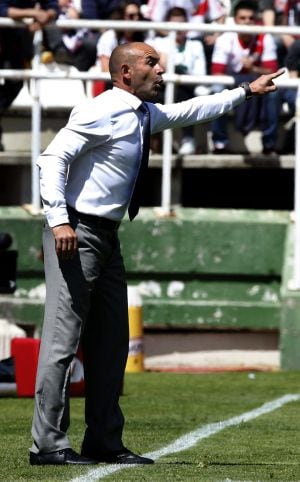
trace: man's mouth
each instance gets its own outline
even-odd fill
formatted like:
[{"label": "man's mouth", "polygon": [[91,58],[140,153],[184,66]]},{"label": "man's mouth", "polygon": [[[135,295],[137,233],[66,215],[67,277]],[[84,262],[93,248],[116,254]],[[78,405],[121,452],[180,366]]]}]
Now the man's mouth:
[{"label": "man's mouth", "polygon": [[154,86],[160,89],[162,88],[164,83],[163,79],[160,79],[156,81],[154,85],[156,85]]}]

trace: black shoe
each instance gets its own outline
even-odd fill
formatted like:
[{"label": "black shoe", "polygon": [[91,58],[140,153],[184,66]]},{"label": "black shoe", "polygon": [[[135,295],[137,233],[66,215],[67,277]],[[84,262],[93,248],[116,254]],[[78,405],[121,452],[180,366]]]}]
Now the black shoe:
[{"label": "black shoe", "polygon": [[99,463],[95,460],[78,454],[70,448],[66,449],[61,450],[54,452],[46,453],[42,453],[36,454],[30,451],[30,465],[65,465],[69,464],[82,465],[96,464]]},{"label": "black shoe", "polygon": [[99,454],[93,452],[89,452],[84,449],[83,448],[81,454],[87,457],[91,457],[95,459],[99,462],[104,462],[114,464],[153,464],[154,460],[135,454],[129,450],[125,449],[121,452],[114,453],[108,454],[103,454],[99,453]]}]

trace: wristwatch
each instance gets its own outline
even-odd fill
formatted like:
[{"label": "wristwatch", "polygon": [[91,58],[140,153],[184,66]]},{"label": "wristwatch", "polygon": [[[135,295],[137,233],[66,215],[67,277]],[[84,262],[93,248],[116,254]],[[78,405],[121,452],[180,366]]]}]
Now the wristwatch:
[{"label": "wristwatch", "polygon": [[247,100],[251,99],[254,94],[253,93],[251,90],[249,83],[250,82],[243,82],[238,86],[241,87],[245,90],[246,96],[246,100]]}]

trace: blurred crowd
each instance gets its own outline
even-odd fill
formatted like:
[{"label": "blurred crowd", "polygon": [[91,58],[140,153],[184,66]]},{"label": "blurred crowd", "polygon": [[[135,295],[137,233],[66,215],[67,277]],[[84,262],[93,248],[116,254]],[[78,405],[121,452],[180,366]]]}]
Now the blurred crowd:
[{"label": "blurred crowd", "polygon": [[[262,33],[253,35],[231,32],[206,34],[194,29],[195,25],[206,23],[278,26],[300,26],[300,0],[124,0],[39,0],[0,0],[0,16],[18,20],[29,19],[27,28],[12,29],[0,27],[0,68],[20,69],[30,65],[32,54],[32,33],[40,27],[43,31],[43,61],[71,65],[82,71],[97,69],[107,73],[110,54],[117,44],[134,41],[144,41],[153,45],[160,54],[162,63],[166,68],[169,54],[173,56],[176,72],[180,74],[205,75],[232,75],[237,86],[243,81],[250,81],[261,74],[274,71],[280,67],[286,67],[289,77],[299,77],[300,67],[300,39],[291,34],[276,35]],[[278,92],[268,96],[252,99],[251,104],[246,103],[234,112],[235,127],[245,136],[258,124],[261,131],[264,155],[277,154],[278,119],[284,105],[291,119],[295,113],[296,89],[280,88]],[[60,29],[48,25],[57,19],[123,20],[137,23],[142,20],[149,22],[149,30],[143,31],[126,29],[119,31],[112,29],[95,30],[86,28],[74,29]],[[226,117],[222,117],[211,124],[213,150],[216,154],[230,152]],[[170,41],[166,31],[157,32],[151,29],[151,21],[188,22],[190,27],[187,31],[176,33],[176,51],[170,50]],[[0,85],[0,118],[16,97],[22,87],[22,80],[5,80]],[[211,85],[178,85],[175,89],[175,101],[182,101],[194,95],[203,95],[219,91],[223,86],[217,84]],[[178,150],[181,155],[197,153],[197,142],[192,128],[188,127],[183,130]],[[291,127],[281,147],[283,153],[294,152],[294,130],[291,122]],[[100,83],[100,91],[109,87],[109,83]],[[153,150],[160,150],[159,142],[153,145]],[[4,150],[0,130],[0,150]],[[159,101],[164,101],[163,92]]]}]

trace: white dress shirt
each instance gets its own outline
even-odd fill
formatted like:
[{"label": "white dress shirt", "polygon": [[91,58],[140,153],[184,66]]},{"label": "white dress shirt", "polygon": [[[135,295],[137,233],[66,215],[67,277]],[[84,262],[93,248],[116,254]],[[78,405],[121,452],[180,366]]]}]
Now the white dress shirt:
[{"label": "white dress shirt", "polygon": [[[46,217],[51,227],[68,222],[67,204],[80,212],[103,217],[118,221],[123,218],[129,204],[140,162],[142,147],[142,114],[138,109],[141,103],[137,97],[121,89],[114,87],[74,108],[66,126],[60,130],[48,147],[38,158],[37,164],[40,168],[41,192]],[[227,112],[245,100],[245,92],[242,87],[231,90],[225,90],[218,94],[196,97],[186,101],[167,105],[147,103],[150,111],[152,134],[163,130],[207,121]]]}]

